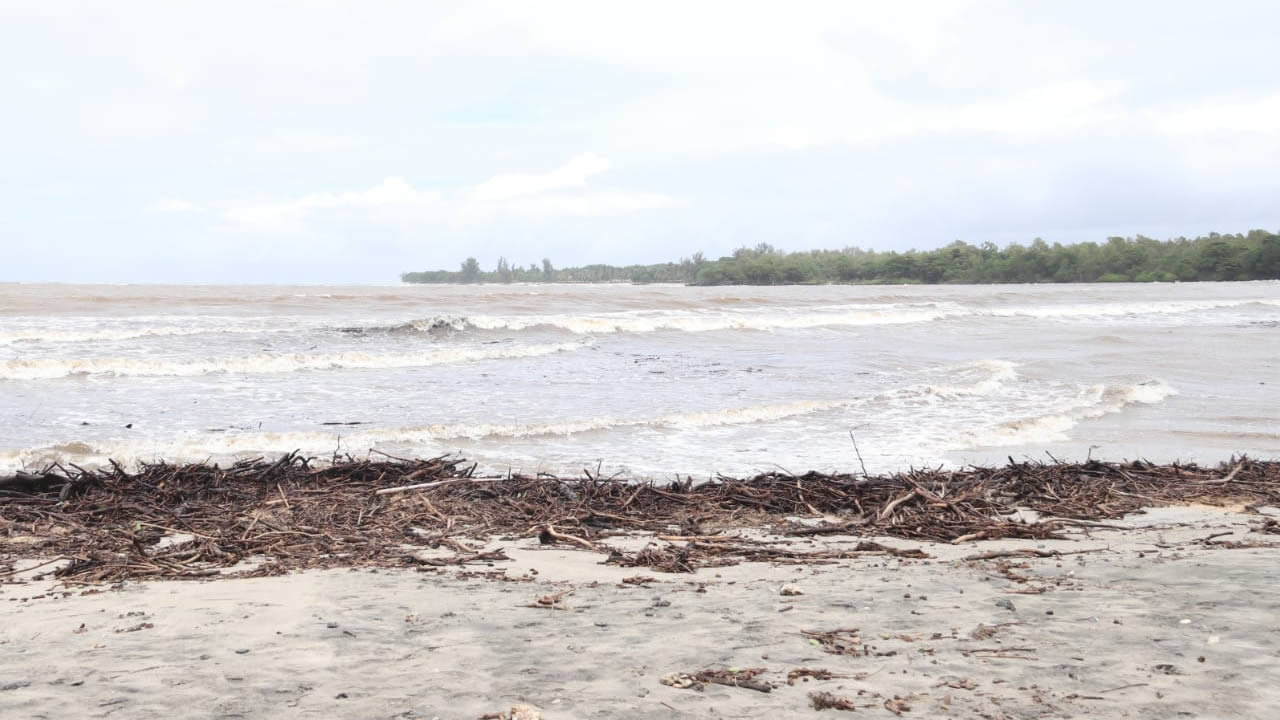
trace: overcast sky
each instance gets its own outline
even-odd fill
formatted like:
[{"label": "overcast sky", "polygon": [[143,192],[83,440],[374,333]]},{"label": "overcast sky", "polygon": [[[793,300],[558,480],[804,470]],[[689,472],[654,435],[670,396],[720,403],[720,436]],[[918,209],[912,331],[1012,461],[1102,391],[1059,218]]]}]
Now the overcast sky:
[{"label": "overcast sky", "polygon": [[1099,2],[605,1],[463,2],[73,2],[0,0],[0,281],[393,282],[401,271],[455,267],[470,254],[490,268],[501,254],[518,263],[657,262],[701,250],[711,257],[763,241],[788,250],[853,245],[881,249],[928,248],[952,241],[1100,240],[1112,234],[1172,235],[1280,227],[1280,2]]}]

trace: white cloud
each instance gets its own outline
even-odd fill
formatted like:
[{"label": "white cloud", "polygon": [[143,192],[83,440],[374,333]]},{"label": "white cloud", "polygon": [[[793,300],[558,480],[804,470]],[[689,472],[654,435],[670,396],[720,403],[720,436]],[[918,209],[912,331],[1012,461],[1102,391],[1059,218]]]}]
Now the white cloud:
[{"label": "white cloud", "polygon": [[368,190],[334,193],[317,193],[286,201],[249,202],[230,206],[225,212],[225,218],[232,224],[244,229],[262,232],[292,232],[302,229],[307,218],[315,212],[329,210],[355,210],[366,211],[373,217],[403,216],[407,213],[422,216],[435,215],[443,205],[442,195],[435,191],[414,189],[404,178],[393,177]]},{"label": "white cloud", "polygon": [[1222,98],[1206,100],[1188,106],[1176,107],[1151,115],[1150,124],[1155,130],[1171,136],[1200,138],[1211,135],[1236,134],[1260,134],[1275,137],[1280,135],[1280,91],[1258,97],[1238,98]]},{"label": "white cloud", "polygon": [[181,67],[169,65],[171,66],[159,66],[151,68],[152,75],[168,90],[177,91],[185,90],[190,86],[192,79],[190,72]]},{"label": "white cloud", "polygon": [[501,208],[503,213],[528,217],[595,217],[621,213],[677,207],[683,203],[676,198],[665,194],[614,190],[600,190],[577,193],[556,193],[515,199]]},{"label": "white cloud", "polygon": [[[1030,3],[1013,0],[918,0],[885,4],[842,0],[652,0],[635,4],[593,0],[378,2],[357,12],[352,2],[154,2],[68,3],[0,0],[7,12],[0,26],[0,67],[19,111],[0,114],[0,156],[13,179],[4,221],[40,230],[30,252],[46,254],[50,278],[98,237],[77,225],[99,208],[146,205],[136,227],[112,224],[113,248],[173,247],[174,257],[203,251],[229,280],[244,256],[287,258],[273,267],[303,277],[292,261],[304,247],[318,277],[351,278],[354,257],[397,270],[474,254],[497,257],[537,242],[560,263],[665,257],[762,240],[789,247],[854,243],[884,248],[1088,228],[1077,240],[1159,223],[1177,233],[1276,225],[1280,136],[1280,86],[1271,49],[1280,3],[1145,0]],[[135,276],[166,277],[172,268],[139,262]],[[181,245],[161,217],[189,224]],[[243,229],[282,233],[269,239]]]},{"label": "white cloud", "polygon": [[180,199],[161,199],[148,204],[144,209],[145,212],[155,214],[192,214],[204,212],[205,208],[192,202]]},{"label": "white cloud", "polygon": [[610,165],[605,159],[589,152],[573,158],[563,166],[549,173],[540,175],[530,174],[505,174],[494,177],[462,192],[468,203],[480,205],[501,203],[514,198],[548,192],[584,186],[590,178],[606,171]]},{"label": "white cloud", "polygon": [[166,104],[151,102],[122,102],[107,106],[101,116],[101,126],[107,130],[120,133],[145,133],[165,131],[173,126],[177,117],[173,109]]},{"label": "white cloud", "polygon": [[[492,46],[521,57],[566,57],[661,76],[669,80],[601,111],[589,120],[600,146],[640,155],[656,152],[703,155],[769,148],[800,149],[833,145],[867,147],[894,140],[926,139],[967,134],[1020,143],[1057,140],[1072,135],[1157,132],[1179,140],[1198,134],[1240,131],[1280,138],[1275,96],[1255,95],[1219,105],[1187,109],[1176,85],[1167,98],[1145,93],[1148,84],[1179,72],[1174,66],[1161,67],[1153,78],[1142,76],[1112,44],[1118,41],[1153,59],[1182,52],[1169,43],[1104,33],[1091,24],[1061,24],[1042,17],[1031,6],[994,0],[920,0],[904,3],[852,3],[841,0],[810,0],[787,4],[735,1],[690,3],[660,0],[635,5],[558,0],[502,7],[476,0],[433,26],[430,44],[440,52],[467,56]],[[1171,6],[1164,22],[1195,29],[1195,11]]]},{"label": "white cloud", "polygon": [[1215,98],[1180,107],[1145,113],[1141,119],[1144,130],[1173,140],[1184,165],[1195,173],[1192,182],[1207,191],[1220,191],[1223,177],[1250,171],[1269,175],[1280,160],[1280,98],[1280,91],[1265,96],[1242,98]]},{"label": "white cloud", "polygon": [[227,142],[227,147],[237,150],[245,150],[256,153],[317,153],[350,151],[364,148],[369,145],[369,141],[363,137],[311,130],[281,130],[264,137],[252,138],[235,138]]},{"label": "white cloud", "polygon": [[536,217],[584,217],[665,208],[677,205],[677,200],[664,194],[613,189],[587,189],[588,180],[609,168],[604,158],[588,153],[573,158],[560,167],[543,174],[510,173],[499,175],[473,186],[447,192],[430,189],[416,189],[402,177],[390,178],[367,190],[333,193],[319,193],[282,201],[254,201],[235,204],[225,210],[224,218],[235,227],[258,232],[295,232],[301,230],[312,215],[323,211],[358,212],[369,220],[404,224],[443,223],[466,224],[488,221],[503,216]]}]

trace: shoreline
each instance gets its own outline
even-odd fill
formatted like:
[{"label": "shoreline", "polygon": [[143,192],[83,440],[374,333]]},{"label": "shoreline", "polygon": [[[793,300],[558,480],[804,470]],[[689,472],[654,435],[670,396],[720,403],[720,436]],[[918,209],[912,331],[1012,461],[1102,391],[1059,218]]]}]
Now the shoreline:
[{"label": "shoreline", "polygon": [[1216,468],[1130,464],[1015,464],[998,468],[879,477],[774,474],[715,483],[633,484],[597,478],[482,478],[455,458],[313,467],[294,455],[226,468],[156,465],[137,473],[51,473],[0,482],[0,707],[17,716],[174,717],[505,718],[772,718],[855,711],[871,717],[1053,718],[1269,717],[1280,696],[1280,597],[1272,583],[1280,549],[1280,463],[1240,459]]},{"label": "shoreline", "polygon": [[[991,540],[960,544],[842,535],[783,537],[742,530],[731,533],[799,552],[839,554],[873,541],[900,553],[856,553],[820,562],[750,561],[678,574],[610,565],[604,553],[527,538],[494,538],[472,547],[505,559],[411,568],[338,568],[201,582],[126,581],[115,584],[66,585],[47,579],[0,584],[1,706],[17,716],[128,716],[412,718],[669,718],[810,716],[822,704],[878,717],[1135,717],[1268,718],[1280,696],[1276,675],[1280,638],[1273,625],[1280,603],[1273,586],[1277,536],[1259,532],[1273,513],[1247,514],[1237,509],[1179,507],[1112,520],[1106,528],[1076,527],[1062,540]],[[611,542],[625,551],[640,551],[657,537],[638,533]]]}]

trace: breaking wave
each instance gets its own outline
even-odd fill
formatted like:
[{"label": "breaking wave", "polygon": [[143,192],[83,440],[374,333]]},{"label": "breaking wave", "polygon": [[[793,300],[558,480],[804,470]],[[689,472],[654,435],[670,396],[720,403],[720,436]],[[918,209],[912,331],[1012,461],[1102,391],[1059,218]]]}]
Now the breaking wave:
[{"label": "breaking wave", "polygon": [[325,354],[266,353],[246,356],[200,360],[157,360],[144,357],[50,358],[10,360],[0,365],[0,380],[28,380],[51,379],[82,375],[147,376],[194,376],[224,373],[233,374],[283,373],[313,370],[403,368],[499,359],[526,358],[576,350],[587,346],[581,342],[555,344],[521,345],[486,348],[456,348],[416,352],[375,354],[360,352],[344,352]]},{"label": "breaking wave", "polygon": [[444,334],[474,330],[515,331],[543,329],[558,330],[583,335],[669,331],[702,332],[733,330],[771,331],[776,330],[926,323],[951,318],[980,317],[1025,318],[1057,320],[1173,315],[1252,305],[1280,306],[1280,299],[1241,299],[1216,301],[1184,301],[1047,305],[998,308],[967,307],[954,302],[936,302],[744,308],[740,309],[633,311],[581,314],[477,315],[437,315],[396,324],[335,328],[342,332],[354,334],[376,334],[415,333]]},{"label": "breaking wave", "polygon": [[[55,461],[101,464],[112,458],[123,461],[166,459],[172,461],[224,460],[249,455],[268,455],[297,449],[324,458],[336,451],[361,453],[374,447],[423,454],[456,451],[458,442],[535,440],[549,451],[557,446],[556,440],[589,434],[625,431],[621,437],[603,436],[591,443],[621,443],[622,454],[640,431],[679,433],[762,424],[784,423],[807,417],[805,424],[784,432],[814,432],[817,427],[842,432],[847,424],[867,422],[882,431],[881,447],[909,447],[916,455],[977,447],[1028,445],[1066,439],[1068,431],[1081,421],[1116,413],[1136,404],[1157,404],[1177,391],[1158,381],[1126,385],[1065,386],[1022,378],[1011,363],[987,360],[940,370],[950,383],[920,383],[859,398],[805,400],[721,409],[684,411],[649,417],[604,416],[523,423],[447,423],[392,427],[345,428],[341,431],[231,432],[191,431],[167,439],[122,437],[98,442],[79,442],[0,453],[0,467],[35,467]],[[859,430],[859,440],[874,446],[877,442],[874,431],[867,437]],[[1027,415],[1021,419],[1000,421],[1020,412]]]},{"label": "breaking wave", "polygon": [[851,405],[848,401],[826,402],[816,401],[747,407],[716,411],[677,413],[650,419],[603,417],[545,423],[479,424],[438,424],[396,428],[381,428],[344,433],[332,432],[255,432],[235,434],[190,433],[171,441],[121,439],[94,446],[78,442],[0,453],[0,468],[11,469],[39,467],[53,462],[70,460],[79,464],[104,464],[110,460],[162,459],[181,461],[238,457],[248,454],[267,454],[300,449],[304,452],[325,456],[337,447],[354,452],[389,443],[403,443],[432,447],[432,452],[440,451],[440,442],[494,438],[511,439],[576,435],[587,432],[640,427],[689,429],[776,421]]},{"label": "breaking wave", "polygon": [[1080,422],[1120,412],[1134,404],[1153,405],[1177,394],[1176,389],[1157,380],[1138,384],[1114,386],[1094,385],[1084,389],[1075,397],[1064,402],[1062,407],[1041,415],[1002,423],[992,428],[975,433],[966,433],[966,445],[986,446],[1028,445],[1069,439],[1067,433]]},{"label": "breaking wave", "polygon": [[113,327],[109,321],[99,318],[77,318],[62,321],[61,327],[47,323],[37,325],[27,324],[0,329],[0,345],[17,345],[39,343],[62,344],[100,342],[213,334],[279,334],[296,332],[292,318],[278,317],[228,318],[213,316],[178,317],[174,316],[132,317],[128,322],[118,323]]},{"label": "breaking wave", "polygon": [[681,431],[776,422],[825,412],[890,405],[905,407],[914,398],[931,403],[989,393],[1000,384],[1018,379],[1013,364],[1000,361],[984,361],[954,368],[962,372],[991,375],[969,384],[946,385],[922,384],[871,397],[830,400],[810,400],[701,411],[684,411],[655,417],[635,418],[608,416],[529,423],[459,423],[364,429],[347,432],[266,432],[224,433],[194,432],[170,441],[119,439],[94,447],[78,442],[0,454],[0,466],[36,466],[71,456],[73,461],[105,463],[109,459],[163,458],[174,461],[194,460],[299,450],[324,456],[333,451],[339,438],[351,452],[389,444],[407,444],[437,452],[445,449],[441,443],[463,440],[546,438],[574,436],[584,433],[643,428]]},{"label": "breaking wave", "polygon": [[1173,315],[1255,305],[1280,306],[1280,300],[1255,298],[1249,299],[1191,301],[1159,301],[1128,303],[1093,303],[1048,305],[991,309],[976,313],[998,317],[1024,317],[1040,319],[1076,319],[1155,315]]},{"label": "breaking wave", "polygon": [[727,330],[757,330],[798,329],[831,326],[854,326],[919,323],[967,313],[953,303],[922,303],[913,305],[860,305],[707,311],[688,310],[634,311],[587,314],[478,315],[471,316],[439,315],[397,324],[336,328],[341,332],[361,334],[409,332],[437,333],[470,330],[515,331],[543,329],[559,330],[582,335],[625,333],[648,333],[662,331],[705,332]]},{"label": "breaking wave", "polygon": [[519,438],[573,435],[595,431],[642,427],[680,429],[692,429],[776,421],[809,414],[852,406],[858,401],[809,401],[744,407],[710,411],[699,411],[676,413],[654,418],[620,418],[608,416],[548,423],[484,424],[438,424],[368,433],[371,438],[387,441],[446,440],[497,438]]},{"label": "breaking wave", "polygon": [[[559,314],[465,315],[444,313],[401,322],[337,325],[318,317],[147,316],[130,318],[126,323],[85,316],[67,319],[62,327],[21,319],[19,326],[0,327],[0,345],[89,343],[214,334],[286,334],[332,332],[360,336],[426,335],[444,337],[467,331],[497,331],[556,330],[581,335],[674,331],[691,333],[734,330],[760,331],[912,324],[971,317],[1019,318],[1058,321],[1177,315],[1247,306],[1278,307],[1280,299],[1258,298],[1223,300],[1054,304],[1001,307],[980,307],[952,302],[895,302],[794,306],[750,306],[750,299],[726,298],[709,304],[722,306],[714,309],[673,309]],[[730,299],[735,307],[723,307]]]}]

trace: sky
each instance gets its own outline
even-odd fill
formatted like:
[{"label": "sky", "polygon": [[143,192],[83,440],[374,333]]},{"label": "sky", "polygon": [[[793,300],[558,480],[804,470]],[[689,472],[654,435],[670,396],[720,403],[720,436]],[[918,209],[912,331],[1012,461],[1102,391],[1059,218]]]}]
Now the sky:
[{"label": "sky", "polygon": [[1001,2],[974,0],[880,2],[707,0],[464,2],[325,1],[87,2],[0,0],[0,282],[395,282],[402,271],[454,268],[468,255],[490,268],[501,255],[520,265],[661,262],[701,251],[710,258],[765,241],[785,250],[855,246],[878,249],[932,248],[952,242],[1081,241],[1139,233],[1159,238],[1280,226],[1280,63],[1280,3],[1176,0]]}]

